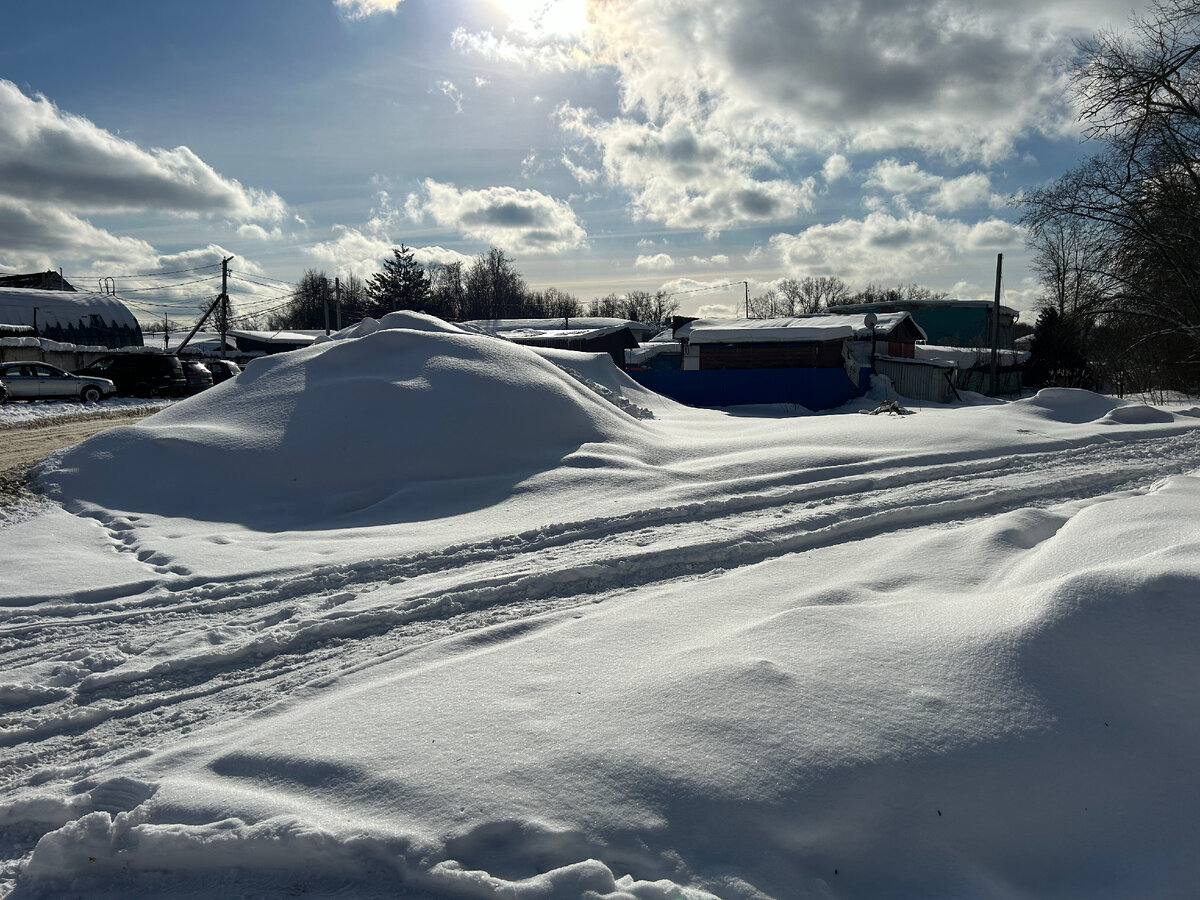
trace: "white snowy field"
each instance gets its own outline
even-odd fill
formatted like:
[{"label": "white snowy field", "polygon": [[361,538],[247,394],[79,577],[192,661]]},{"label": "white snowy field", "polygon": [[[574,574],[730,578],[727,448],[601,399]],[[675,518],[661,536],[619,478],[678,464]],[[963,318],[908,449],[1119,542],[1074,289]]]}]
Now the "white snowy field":
[{"label": "white snowy field", "polygon": [[1200,409],[1154,407],[1060,389],[1018,402],[920,408],[910,415],[691,410],[640,389],[601,355],[533,351],[410,314],[394,314],[311,348],[254,362],[241,377],[51,457],[36,472],[51,501],[0,529],[0,889],[13,898],[263,896],[461,898],[1063,898],[1194,897],[1200,873]]}]

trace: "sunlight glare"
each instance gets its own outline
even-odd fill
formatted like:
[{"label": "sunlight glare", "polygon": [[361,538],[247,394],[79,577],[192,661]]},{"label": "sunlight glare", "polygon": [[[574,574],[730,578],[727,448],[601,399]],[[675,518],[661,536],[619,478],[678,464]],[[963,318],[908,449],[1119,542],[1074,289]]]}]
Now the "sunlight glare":
[{"label": "sunlight glare", "polygon": [[581,33],[586,27],[586,0],[492,0],[508,17],[510,27],[515,30],[544,35],[569,35]]}]

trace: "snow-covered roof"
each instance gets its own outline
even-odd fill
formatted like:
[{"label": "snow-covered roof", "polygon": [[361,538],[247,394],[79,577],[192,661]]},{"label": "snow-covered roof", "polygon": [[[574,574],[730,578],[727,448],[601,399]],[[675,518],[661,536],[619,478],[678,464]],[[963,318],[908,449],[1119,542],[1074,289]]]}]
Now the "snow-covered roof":
[{"label": "snow-covered roof", "polygon": [[319,336],[325,336],[325,330],[290,330],[268,331],[242,330],[228,330],[227,335],[234,338],[243,337],[254,341],[269,344],[307,345],[312,343]]},{"label": "snow-covered roof", "polygon": [[610,333],[621,328],[629,328],[640,339],[647,339],[659,331],[659,327],[624,319],[608,317],[586,317],[575,317],[475,320],[459,323],[464,328],[502,336],[516,335],[529,337],[534,331],[541,335],[569,331],[572,337],[579,337],[578,331]]},{"label": "snow-covered roof", "polygon": [[[990,349],[982,349],[925,345],[917,345],[916,352],[918,358],[933,360],[952,362],[963,368],[969,368],[981,362],[990,362],[991,354]],[[1000,349],[997,354],[1001,365],[1008,366],[1025,362],[1030,356],[1029,351]]]},{"label": "snow-covered roof", "polygon": [[497,336],[518,342],[525,340],[558,339],[565,340],[591,340],[607,336],[623,330],[628,326],[622,324],[601,327],[587,328],[520,328],[502,331],[493,333]]},{"label": "snow-covered roof", "polygon": [[[994,306],[994,301],[981,300],[932,299],[924,300],[904,300],[838,304],[830,307],[831,311],[839,313],[864,312],[882,309],[902,309],[906,310],[940,308],[990,308]],[[1019,316],[1018,310],[1001,305],[1001,312],[1015,318]]]},{"label": "snow-covered roof", "polygon": [[658,355],[667,354],[682,354],[682,344],[678,341],[660,341],[656,340],[625,351],[625,357],[627,362],[635,365],[644,363]]},{"label": "snow-covered roof", "polygon": [[102,293],[12,288],[0,288],[0,322],[7,324],[37,326],[39,331],[54,328],[93,328],[92,315],[100,316],[105,327],[124,327],[140,332],[140,326],[133,314],[119,298]]},{"label": "snow-covered roof", "polygon": [[[695,344],[712,343],[766,343],[815,342],[845,339],[870,339],[873,331],[862,315],[815,314],[807,316],[760,319],[698,319],[675,329],[675,336]],[[911,316],[908,312],[878,313],[875,329],[876,337],[885,337]]]}]

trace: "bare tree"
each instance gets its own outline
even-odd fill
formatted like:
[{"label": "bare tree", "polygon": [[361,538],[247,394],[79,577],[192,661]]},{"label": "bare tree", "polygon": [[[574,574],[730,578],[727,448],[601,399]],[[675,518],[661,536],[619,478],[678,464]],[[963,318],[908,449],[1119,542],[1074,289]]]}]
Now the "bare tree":
[{"label": "bare tree", "polygon": [[780,305],[781,299],[779,293],[774,289],[769,289],[763,293],[748,298],[746,306],[746,318],[773,318],[785,314],[780,312]]},{"label": "bare tree", "polygon": [[1098,145],[1098,153],[1051,184],[1025,197],[1023,221],[1037,240],[1060,219],[1091,236],[1102,248],[1098,273],[1108,298],[1095,312],[1132,321],[1131,316],[1149,320],[1151,334],[1200,334],[1200,0],[1156,0],[1145,14],[1133,18],[1127,35],[1105,30],[1081,45],[1073,82],[1087,136]]},{"label": "bare tree", "polygon": [[467,311],[465,319],[492,319],[508,317],[519,317],[527,311],[525,304],[527,289],[524,281],[505,252],[492,246],[486,253],[479,254],[472,263],[465,276],[465,295]]},{"label": "bare tree", "polygon": [[463,263],[457,260],[449,263],[436,263],[428,267],[430,282],[430,312],[449,321],[457,321],[464,318],[466,294]]},{"label": "bare tree", "polygon": [[331,302],[331,284],[325,272],[310,268],[304,272],[286,306],[281,310],[267,316],[267,327],[271,329],[324,329],[326,303]]},{"label": "bare tree", "polygon": [[849,286],[840,278],[828,276],[807,276],[801,279],[785,278],[779,282],[778,289],[786,304],[786,311],[781,315],[803,315],[817,313],[829,307],[846,301],[850,294]]}]

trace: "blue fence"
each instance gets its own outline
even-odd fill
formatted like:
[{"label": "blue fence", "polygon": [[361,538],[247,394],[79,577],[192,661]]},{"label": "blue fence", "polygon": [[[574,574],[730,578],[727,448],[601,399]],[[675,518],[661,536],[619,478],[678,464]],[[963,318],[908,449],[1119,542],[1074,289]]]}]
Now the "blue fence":
[{"label": "blue fence", "polygon": [[627,374],[644,387],[688,405],[707,407],[716,407],[755,404],[796,404],[815,411],[834,408],[864,394],[869,383],[870,369],[861,370],[860,383],[863,387],[856,387],[843,368],[787,368],[783,369],[707,370],[681,371],[627,370]]}]

